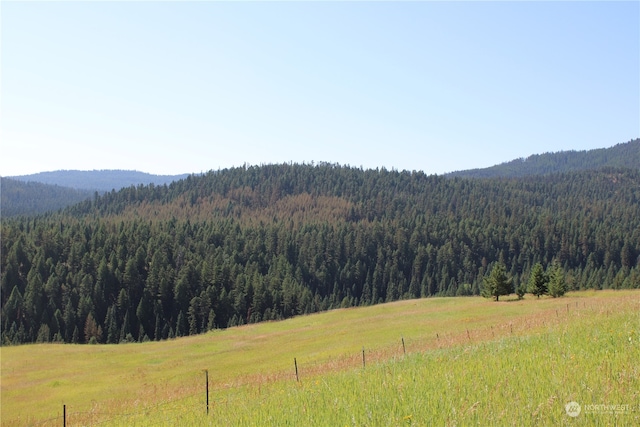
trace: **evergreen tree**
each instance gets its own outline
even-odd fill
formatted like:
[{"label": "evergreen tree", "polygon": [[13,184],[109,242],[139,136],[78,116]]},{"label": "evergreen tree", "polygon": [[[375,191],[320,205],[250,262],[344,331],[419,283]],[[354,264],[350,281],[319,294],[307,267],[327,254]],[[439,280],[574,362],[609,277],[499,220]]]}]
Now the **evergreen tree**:
[{"label": "evergreen tree", "polygon": [[66,342],[77,342],[77,340],[74,340],[75,333],[77,330],[75,310],[72,302],[69,298],[64,310],[63,315],[64,334],[63,337]]},{"label": "evergreen tree", "polygon": [[31,269],[27,278],[27,283],[24,296],[24,306],[29,329],[29,333],[34,339],[40,326],[40,322],[42,317],[45,304],[45,297],[44,286],[41,275],[37,270],[35,263],[32,269]]},{"label": "evergreen tree", "polygon": [[3,328],[10,328],[15,321],[20,322],[19,316],[20,316],[23,309],[23,299],[21,294],[17,286],[16,286],[11,290],[11,294],[8,300],[2,309],[2,324]]},{"label": "evergreen tree", "polygon": [[131,334],[129,313],[128,309],[125,313],[125,314],[120,332],[120,342],[129,342],[129,338]]},{"label": "evergreen tree", "polygon": [[[142,327],[144,331],[153,331],[155,326],[153,314],[153,302],[149,294],[146,289],[142,295],[138,304],[136,311],[137,324]],[[143,338],[139,336],[138,339],[140,340]]]},{"label": "evergreen tree", "polygon": [[198,327],[198,314],[200,302],[200,297],[193,297],[190,302],[188,312],[188,322],[189,326],[188,335],[194,335],[199,332]]},{"label": "evergreen tree", "polygon": [[484,279],[484,286],[482,292],[482,296],[486,298],[494,298],[497,302],[500,296],[512,294],[513,290],[512,278],[507,275],[505,264],[498,262],[494,266],[489,276]]},{"label": "evergreen tree", "polygon": [[175,336],[177,337],[181,337],[187,335],[188,330],[186,324],[186,320],[182,310],[180,311],[177,317],[176,324]]},{"label": "evergreen tree", "polygon": [[85,342],[89,343],[92,342],[100,343],[102,340],[102,330],[100,326],[98,326],[92,314],[90,312],[86,319],[84,329]]},{"label": "evergreen tree", "polygon": [[215,319],[216,317],[213,309],[210,309],[208,317],[207,330],[211,330],[215,329]]},{"label": "evergreen tree", "polygon": [[116,317],[117,309],[115,304],[108,308],[104,324],[107,329],[106,343],[118,343],[120,335]]},{"label": "evergreen tree", "polygon": [[50,341],[50,329],[48,325],[46,324],[41,324],[37,334],[36,341],[38,343],[46,343]]},{"label": "evergreen tree", "polygon": [[549,277],[549,282],[548,289],[549,295],[555,298],[565,295],[567,289],[564,272],[562,268],[557,261],[554,261],[550,269],[551,271],[548,273]]},{"label": "evergreen tree", "polygon": [[528,288],[529,292],[539,298],[540,296],[548,293],[547,286],[548,279],[545,274],[541,263],[536,263],[533,267],[531,271],[528,283]]}]

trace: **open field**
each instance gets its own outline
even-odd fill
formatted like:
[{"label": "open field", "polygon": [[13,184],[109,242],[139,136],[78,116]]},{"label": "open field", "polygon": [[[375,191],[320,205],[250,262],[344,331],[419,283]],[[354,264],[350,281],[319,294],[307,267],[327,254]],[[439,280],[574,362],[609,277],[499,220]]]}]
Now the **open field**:
[{"label": "open field", "polygon": [[[1,348],[2,425],[61,425],[63,403],[67,408],[67,425],[402,425],[447,425],[490,424],[494,425],[577,424],[628,425],[640,423],[640,291],[571,292],[566,298],[495,302],[479,298],[439,298],[405,301],[363,308],[338,310],[276,322],[249,325],[176,340],[138,344],[88,346],[48,344]],[[566,414],[565,404],[572,401],[582,404],[583,413],[574,419]],[[204,369],[209,374],[210,414],[206,414]],[[300,381],[296,381],[293,358],[297,359]],[[363,346],[367,363],[363,368]]]}]

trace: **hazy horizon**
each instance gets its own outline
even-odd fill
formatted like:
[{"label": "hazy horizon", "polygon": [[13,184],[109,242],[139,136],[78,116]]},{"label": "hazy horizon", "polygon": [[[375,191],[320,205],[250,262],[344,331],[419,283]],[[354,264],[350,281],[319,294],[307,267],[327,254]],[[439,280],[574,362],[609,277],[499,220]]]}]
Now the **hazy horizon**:
[{"label": "hazy horizon", "polygon": [[[156,176],[176,176],[205,173],[211,171],[218,171],[226,168],[219,168],[217,169],[211,169],[203,171],[190,171],[172,174],[157,174],[145,171],[134,169],[61,169],[35,172],[29,174],[5,176],[0,174],[1,177],[14,178],[44,174],[62,172],[132,172]],[[532,156],[565,152],[585,152],[593,150],[613,148],[616,145],[627,143],[631,141],[627,141],[606,147],[594,148],[590,150],[563,150],[555,152],[534,153],[518,158],[512,159],[499,163],[485,167],[479,168],[472,167],[465,170],[469,170],[489,168],[520,159],[525,160]],[[280,162],[278,163],[272,163],[250,164],[228,166],[227,168],[259,166],[270,164],[281,164],[290,162]],[[295,164],[318,164],[324,162],[291,162]],[[343,166],[359,167],[354,165],[350,165],[333,162],[326,162]],[[399,169],[392,167],[387,169],[391,170],[408,171],[407,169]],[[363,169],[378,169],[387,168],[384,166],[379,167],[365,168]],[[452,172],[461,172],[462,170],[456,170],[436,175],[443,175]],[[427,173],[427,171],[416,171]]]},{"label": "hazy horizon", "polygon": [[2,102],[0,176],[19,176],[58,170],[134,170],[157,175],[173,175],[260,164],[328,162],[372,169],[416,170],[436,174],[487,167],[545,152],[606,148],[640,137],[640,3],[634,2],[423,2],[2,2]]}]

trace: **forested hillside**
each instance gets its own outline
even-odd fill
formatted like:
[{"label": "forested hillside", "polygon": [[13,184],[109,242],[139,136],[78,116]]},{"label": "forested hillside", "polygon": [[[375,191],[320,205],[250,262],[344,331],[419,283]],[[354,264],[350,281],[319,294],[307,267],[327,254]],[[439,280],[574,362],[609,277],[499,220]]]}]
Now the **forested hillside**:
[{"label": "forested hillside", "polygon": [[[53,211],[92,197],[95,192],[102,193],[142,184],[160,186],[186,178],[189,174],[175,175],[154,175],[142,172],[122,170],[95,170],[91,171],[61,170],[14,177],[4,185],[7,178],[2,178],[2,213],[4,217],[19,215],[33,215]],[[640,138],[613,147],[586,151],[569,151],[536,155],[487,168],[455,172],[445,175],[449,177],[460,177],[475,178],[518,177],[584,170],[595,170],[605,167],[614,167],[636,169],[640,169]]]},{"label": "forested hillside", "polygon": [[454,172],[447,176],[452,176],[472,178],[519,177],[585,170],[592,170],[609,167],[640,169],[640,139],[635,139],[626,143],[622,143],[609,148],[597,149],[586,151],[567,151],[532,155],[524,159],[518,159],[498,165],[483,169],[476,169]]},{"label": "forested hillside", "polygon": [[154,175],[142,172],[126,170],[95,170],[91,171],[69,170],[60,170],[58,171],[44,172],[28,175],[18,176],[9,178],[25,182],[36,182],[78,189],[102,192],[106,192],[140,184],[147,185],[152,184],[159,185],[168,184],[174,181],[185,178],[189,174],[173,175]]},{"label": "forested hillside", "polygon": [[2,214],[5,217],[20,215],[34,215],[57,210],[90,198],[97,192],[102,193],[123,188],[142,184],[164,185],[187,177],[187,174],[171,176],[149,174],[135,171],[113,170],[97,170],[91,171],[61,170],[63,171],[46,172],[9,178],[1,178],[2,186],[1,198]]},{"label": "forested hillside", "polygon": [[86,190],[81,190],[53,185],[49,185],[36,182],[24,182],[7,178],[0,178],[0,199],[1,213],[3,218],[19,215],[32,215],[39,214],[50,211],[54,211],[93,197],[93,192]]},{"label": "forested hillside", "polygon": [[329,164],[309,165],[284,164],[230,169],[187,178],[169,185],[132,187],[114,191],[66,209],[62,214],[2,220],[2,340],[3,344],[35,341],[110,342],[165,339],[248,322],[282,318],[342,306],[365,305],[404,298],[478,294],[484,278],[496,262],[504,262],[516,288],[525,285],[533,265],[539,262],[546,268],[555,260],[561,264],[570,289],[640,287],[640,170],[614,168],[524,178],[473,180],[385,170],[364,170]]}]

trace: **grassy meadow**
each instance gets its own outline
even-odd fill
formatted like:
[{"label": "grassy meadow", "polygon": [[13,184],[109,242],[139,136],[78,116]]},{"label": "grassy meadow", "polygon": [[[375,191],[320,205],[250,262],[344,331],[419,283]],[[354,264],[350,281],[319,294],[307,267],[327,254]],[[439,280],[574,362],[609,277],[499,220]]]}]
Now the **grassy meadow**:
[{"label": "grassy meadow", "polygon": [[[67,412],[67,425],[296,425],[374,426],[405,425],[640,425],[640,290],[574,292],[560,299],[544,298],[494,302],[477,297],[410,300],[369,307],[336,310],[282,321],[248,325],[170,341],[115,345],[77,345],[61,344],[27,345],[1,348],[1,425],[62,425],[63,404]],[[564,406],[571,401],[581,404],[581,413],[575,417],[568,416]],[[209,375],[209,415],[206,411],[205,369]],[[299,382],[295,378],[294,357],[298,363]]]}]

